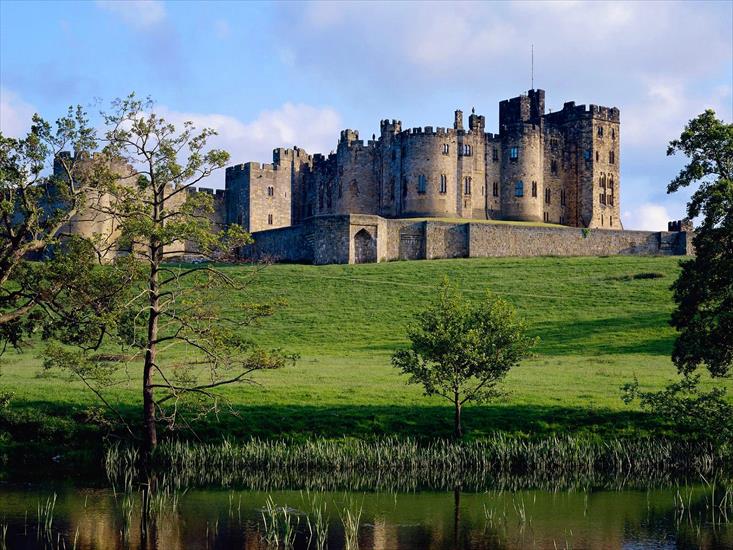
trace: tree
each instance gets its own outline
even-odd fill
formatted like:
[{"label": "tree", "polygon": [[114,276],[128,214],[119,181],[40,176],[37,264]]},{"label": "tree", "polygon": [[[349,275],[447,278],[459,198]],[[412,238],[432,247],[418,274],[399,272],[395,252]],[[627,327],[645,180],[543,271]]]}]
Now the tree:
[{"label": "tree", "polygon": [[672,287],[677,308],[672,315],[671,323],[678,331],[671,357],[682,377],[660,391],[640,392],[638,380],[622,386],[623,399],[627,404],[638,397],[641,407],[674,424],[676,433],[686,433],[722,444],[733,440],[733,410],[722,386],[704,392],[700,386],[700,375],[695,372],[703,365],[714,378],[729,375],[733,361],[733,127],[716,118],[714,111],[707,110],[687,124],[679,139],[670,142],[667,154],[683,153],[690,160],[668,186],[668,194],[685,187],[698,185],[687,206],[687,214],[690,219],[702,217],[693,237],[695,256],[682,262],[680,275]]},{"label": "tree", "polygon": [[529,354],[538,340],[527,335],[526,326],[509,302],[489,296],[475,305],[468,302],[445,280],[440,287],[437,300],[424,311],[418,314],[414,323],[408,326],[407,334],[411,342],[411,349],[394,352],[392,359],[393,366],[409,376],[408,383],[422,384],[426,395],[438,395],[454,404],[454,434],[459,439],[462,435],[461,413],[463,405],[469,402],[483,402],[498,395],[497,385],[506,376],[507,372]]},{"label": "tree", "polygon": [[[91,190],[108,176],[108,165],[102,157],[91,157],[99,143],[94,130],[89,124],[88,118],[82,107],[70,108],[66,116],[58,119],[54,127],[37,115],[33,116],[31,130],[25,138],[17,139],[0,135],[0,341],[3,351],[8,344],[18,346],[23,336],[43,322],[65,316],[69,302],[69,282],[86,277],[81,271],[90,265],[86,258],[94,250],[79,239],[69,239],[62,229],[84,208]],[[31,263],[26,260],[32,256],[39,257],[64,247],[66,258],[56,262],[58,255],[52,255],[47,263]],[[69,257],[73,255],[76,260],[78,277],[68,278],[69,273],[60,263],[70,267]],[[74,155],[64,154],[66,149],[74,151]]]},{"label": "tree", "polygon": [[[241,298],[226,304],[227,310],[215,307],[214,293],[222,293],[222,286],[233,294],[244,289],[249,281],[239,282],[211,264],[184,265],[169,263],[182,255],[184,242],[196,247],[200,254],[210,259],[221,259],[251,239],[238,225],[216,232],[210,216],[213,206],[212,197],[203,193],[189,193],[190,189],[226,164],[230,156],[222,150],[207,148],[207,140],[216,133],[210,129],[197,130],[187,121],[181,130],[154,113],[152,101],[141,101],[131,95],[113,103],[111,112],[105,114],[104,155],[127,166],[102,189],[108,198],[94,206],[104,214],[115,219],[117,249],[128,252],[128,261],[144,273],[144,283],[138,286],[130,285],[126,301],[115,311],[114,321],[106,325],[106,339],[133,351],[121,358],[99,353],[101,341],[97,340],[92,347],[53,345],[46,352],[46,367],[60,367],[72,371],[101,397],[106,385],[114,383],[115,372],[141,361],[143,409],[142,419],[144,456],[149,457],[158,442],[157,424],[161,419],[174,427],[181,407],[206,400],[216,410],[219,400],[215,389],[228,384],[251,382],[250,374],[257,370],[279,368],[294,358],[276,350],[263,350],[248,338],[245,327],[272,312],[272,305],[252,303]],[[117,263],[107,269],[121,269]]]},{"label": "tree", "polygon": [[666,154],[673,155],[679,151],[690,159],[668,186],[668,193],[673,193],[684,187],[698,185],[687,206],[687,214],[690,219],[702,217],[694,236],[695,257],[681,263],[682,271],[673,286],[674,297],[677,307],[673,314],[671,323],[679,332],[674,346],[673,360],[680,373],[689,375],[703,364],[714,378],[727,375],[733,364],[733,124],[727,124],[717,118],[713,110],[707,110],[687,124],[679,139],[671,141]]}]

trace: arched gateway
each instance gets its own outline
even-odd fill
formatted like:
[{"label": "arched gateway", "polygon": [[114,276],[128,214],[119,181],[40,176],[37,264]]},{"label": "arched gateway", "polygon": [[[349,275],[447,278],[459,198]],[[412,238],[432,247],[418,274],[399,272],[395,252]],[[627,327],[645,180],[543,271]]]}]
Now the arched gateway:
[{"label": "arched gateway", "polygon": [[362,228],[354,235],[354,263],[373,263],[377,262],[377,245],[376,240],[366,229]]}]

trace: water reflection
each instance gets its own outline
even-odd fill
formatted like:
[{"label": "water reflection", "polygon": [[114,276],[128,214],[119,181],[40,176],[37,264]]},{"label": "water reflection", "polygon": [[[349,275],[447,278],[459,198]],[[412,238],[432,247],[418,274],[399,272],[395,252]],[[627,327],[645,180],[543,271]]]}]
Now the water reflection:
[{"label": "water reflection", "polygon": [[[312,536],[314,509],[321,506],[328,523],[328,549],[345,549],[345,511],[361,511],[357,547],[364,549],[606,548],[684,548],[733,549],[733,526],[727,516],[731,511],[706,486],[643,491],[583,491],[561,492],[533,491],[469,493],[456,489],[452,492],[366,493],[283,491],[268,492],[211,490],[192,490],[154,501],[152,517],[147,529],[141,529],[139,494],[125,495],[107,489],[0,486],[0,526],[7,530],[3,540],[7,548],[147,549],[266,548],[262,512],[268,497],[279,506],[287,506],[295,532],[294,549],[317,548]],[[40,510],[55,491],[57,497],[48,531]]]}]

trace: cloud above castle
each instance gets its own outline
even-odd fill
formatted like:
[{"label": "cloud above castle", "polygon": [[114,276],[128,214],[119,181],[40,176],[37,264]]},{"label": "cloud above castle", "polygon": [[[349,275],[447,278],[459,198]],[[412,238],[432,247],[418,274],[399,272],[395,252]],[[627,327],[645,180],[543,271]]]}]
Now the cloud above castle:
[{"label": "cloud above castle", "polygon": [[221,132],[220,143],[232,151],[234,161],[269,161],[272,147],[295,144],[326,153],[335,147],[340,127],[358,128],[365,138],[378,131],[375,120],[398,117],[408,126],[449,125],[452,109],[474,107],[486,117],[487,131],[497,131],[497,102],[530,87],[530,44],[534,44],[535,86],[547,90],[547,109],[560,109],[565,98],[620,107],[622,115],[622,209],[632,226],[646,227],[655,222],[644,205],[666,208],[670,218],[681,218],[685,197],[665,195],[666,184],[678,171],[680,159],[666,159],[666,144],[692,116],[711,106],[726,120],[733,118],[733,4],[725,2],[613,2],[399,3],[318,2],[258,4],[222,2],[181,3],[161,2],[35,3],[0,3],[0,75],[3,128],[19,108],[32,108],[53,119],[69,104],[126,95],[130,90],[154,97],[173,114],[187,114],[197,121],[214,121]]}]

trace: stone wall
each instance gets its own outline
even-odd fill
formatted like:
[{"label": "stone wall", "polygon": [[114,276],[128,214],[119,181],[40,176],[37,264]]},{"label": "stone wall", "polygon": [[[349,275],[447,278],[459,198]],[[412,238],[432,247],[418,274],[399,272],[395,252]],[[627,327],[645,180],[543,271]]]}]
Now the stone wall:
[{"label": "stone wall", "polygon": [[687,242],[687,233],[654,232],[595,229],[531,227],[505,224],[500,225],[472,223],[468,224],[468,248],[470,257],[541,256],[593,256],[616,255],[682,255],[688,253]]},{"label": "stone wall", "polygon": [[315,217],[300,226],[253,233],[255,244],[248,248],[247,255],[276,261],[303,262],[318,264],[378,262],[386,261],[470,257],[545,256],[664,255],[683,255],[692,253],[691,232],[664,232],[630,231],[603,229],[587,229],[560,227],[538,227],[521,225],[481,223],[458,223],[388,219],[372,215],[335,215]]}]

